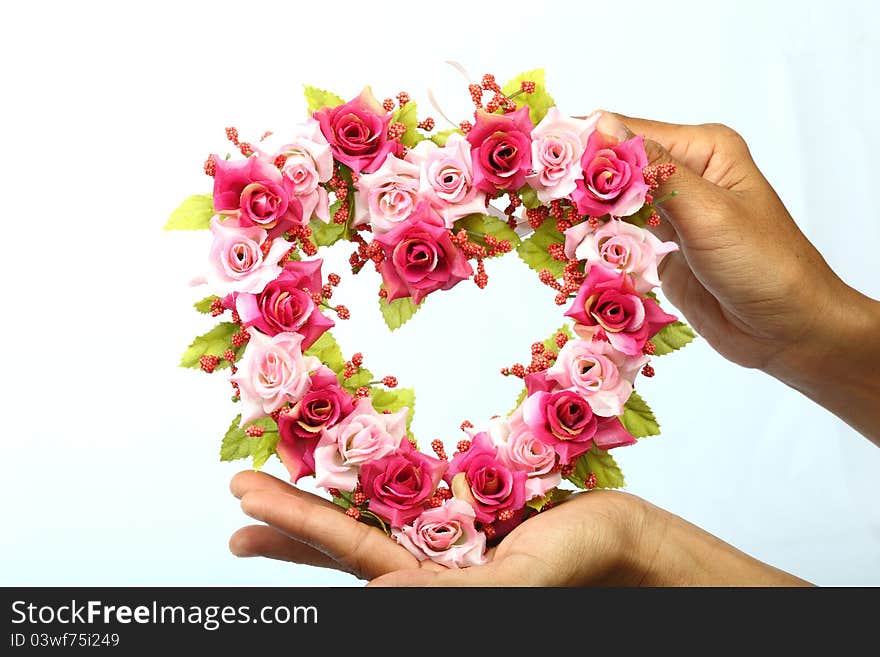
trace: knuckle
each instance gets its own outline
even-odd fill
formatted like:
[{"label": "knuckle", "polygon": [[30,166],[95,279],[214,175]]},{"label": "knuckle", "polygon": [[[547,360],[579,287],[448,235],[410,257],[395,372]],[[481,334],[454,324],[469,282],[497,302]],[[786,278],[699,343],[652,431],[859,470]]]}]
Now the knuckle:
[{"label": "knuckle", "polygon": [[707,130],[715,137],[716,141],[732,146],[744,148],[746,147],[745,139],[735,130],[729,126],[721,123],[709,123],[701,126]]}]

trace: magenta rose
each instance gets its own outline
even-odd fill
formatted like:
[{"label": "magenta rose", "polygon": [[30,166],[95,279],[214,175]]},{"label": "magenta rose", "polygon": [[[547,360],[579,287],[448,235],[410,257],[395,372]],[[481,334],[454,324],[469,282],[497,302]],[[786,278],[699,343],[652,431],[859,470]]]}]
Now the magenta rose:
[{"label": "magenta rose", "polygon": [[329,429],[351,413],[354,407],[352,396],[340,386],[336,374],[328,368],[323,366],[311,375],[311,388],[289,411],[278,416],[279,441],[276,452],[287,469],[294,483],[302,477],[315,473],[315,463],[314,452],[323,429]]},{"label": "magenta rose", "polygon": [[267,335],[272,336],[284,332],[294,332],[303,336],[302,349],[308,349],[325,331],[334,326],[334,322],[323,314],[313,300],[309,292],[320,293],[322,286],[321,270],[322,259],[307,261],[287,261],[278,277],[272,281],[258,294],[239,293],[236,298],[236,309],[245,327],[254,326]]},{"label": "magenta rose", "polygon": [[645,343],[661,329],[676,320],[675,316],[665,313],[653,299],[641,297],[635,290],[629,277],[624,273],[619,273],[598,265],[590,265],[587,275],[570,307],[565,314],[593,333],[597,337],[607,339],[611,345],[626,355],[633,356],[641,353]]},{"label": "magenta rose", "polygon": [[268,231],[270,239],[280,235],[294,226],[301,224],[303,220],[301,203],[293,196],[293,182],[287,178],[274,166],[258,157],[251,157],[244,160],[227,160],[214,155],[215,167],[213,198],[214,210],[220,214],[238,213],[241,227],[257,227]]},{"label": "magenta rose", "polygon": [[396,299],[411,296],[414,303],[418,304],[428,294],[437,290],[447,290],[471,276],[473,271],[462,251],[454,245],[443,220],[426,202],[421,202],[411,216],[388,232],[374,238],[384,249],[384,259],[379,268],[387,294],[388,304]]},{"label": "magenta rose", "polygon": [[454,481],[457,475],[462,474],[471,496],[477,520],[484,523],[491,523],[495,521],[499,512],[506,511],[516,512],[523,508],[526,500],[525,485],[527,476],[525,472],[508,468],[499,457],[496,449],[487,433],[481,432],[474,437],[470,448],[465,452],[456,454],[452,459],[446,478],[455,491],[458,487]]},{"label": "magenta rose", "polygon": [[432,495],[449,464],[416,450],[408,439],[403,439],[396,451],[380,459],[365,463],[361,469],[361,481],[364,493],[369,500],[369,510],[389,521],[393,527],[403,527],[421,514],[425,503]]},{"label": "magenta rose", "polygon": [[[587,401],[573,390],[563,390],[551,392],[530,389],[530,394],[523,403],[521,410],[521,419],[536,438],[554,449],[563,464],[570,463],[595,445],[605,450],[620,446],[634,444],[636,440],[626,430],[617,417],[606,418],[595,415]],[[520,419],[515,415],[514,421]]]},{"label": "magenta rose", "polygon": [[595,130],[590,136],[581,159],[583,178],[577,181],[572,197],[579,213],[583,215],[602,216],[607,214],[615,217],[631,215],[641,209],[649,188],[644,179],[642,170],[648,164],[643,137],[639,136],[620,142]]},{"label": "magenta rose", "polygon": [[380,167],[388,154],[397,150],[398,142],[388,139],[388,127],[392,117],[374,97],[371,90],[367,86],[358,97],[342,105],[322,108],[312,115],[320,124],[321,131],[330,144],[336,160],[348,166],[356,172],[371,173]]},{"label": "magenta rose", "polygon": [[528,107],[524,106],[514,112],[502,115],[490,114],[482,110],[477,110],[475,126],[467,133],[467,139],[471,146],[471,155],[474,174],[474,188],[493,195],[497,190],[514,191],[523,186],[527,173],[531,168],[531,132],[533,128]]}]

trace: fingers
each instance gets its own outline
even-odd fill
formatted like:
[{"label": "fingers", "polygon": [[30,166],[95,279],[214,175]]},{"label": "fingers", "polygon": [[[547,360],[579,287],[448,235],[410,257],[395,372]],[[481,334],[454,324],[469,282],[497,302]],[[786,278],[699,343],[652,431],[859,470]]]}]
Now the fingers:
[{"label": "fingers", "polygon": [[241,507],[246,514],[271,526],[289,537],[304,543],[322,552],[359,576],[373,578],[394,570],[416,568],[419,562],[403,548],[391,540],[379,530],[353,520],[340,511],[339,507],[331,508],[302,497],[263,489],[248,491],[241,499]]},{"label": "fingers", "polygon": [[373,587],[470,587],[535,586],[548,585],[548,582],[542,582],[535,576],[542,570],[530,561],[513,557],[499,561],[492,561],[484,565],[459,569],[429,570],[424,568],[403,570],[392,572],[372,580],[367,585]]},{"label": "fingers", "polygon": [[312,547],[291,538],[270,527],[263,525],[252,525],[241,528],[232,535],[229,542],[229,549],[237,557],[254,557],[259,556],[279,560],[320,567],[339,569],[340,565],[324,553]]},{"label": "fingers", "polygon": [[263,490],[285,494],[293,496],[334,509],[338,508],[329,500],[299,489],[292,485],[266,473],[250,470],[246,470],[235,475],[230,482],[230,490],[235,497],[240,499],[248,492],[259,490]]}]

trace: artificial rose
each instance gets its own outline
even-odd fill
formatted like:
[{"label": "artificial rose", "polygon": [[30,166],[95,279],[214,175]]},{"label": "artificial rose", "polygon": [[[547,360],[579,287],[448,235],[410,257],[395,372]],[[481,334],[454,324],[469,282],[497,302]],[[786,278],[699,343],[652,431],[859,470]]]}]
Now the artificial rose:
[{"label": "artificial rose", "polygon": [[609,343],[603,340],[590,340],[570,339],[560,350],[556,360],[546,371],[546,376],[560,388],[574,390],[587,400],[595,414],[604,417],[620,416],[623,412],[625,403],[632,393],[635,377],[649,359],[643,354],[629,356],[620,352]]},{"label": "artificial rose", "polygon": [[417,206],[419,193],[419,166],[389,154],[381,166],[374,173],[361,175],[358,184],[358,189],[354,220],[355,225],[369,224],[375,234],[386,233],[411,216]]},{"label": "artificial rose", "polygon": [[480,565],[486,562],[484,554],[486,543],[486,535],[475,528],[475,514],[473,508],[465,502],[459,500],[451,499],[441,506],[423,511],[412,523],[400,528],[392,528],[392,534],[400,544],[421,561],[430,559],[447,567],[454,568]]},{"label": "artificial rose", "polygon": [[643,138],[639,136],[620,142],[595,130],[590,136],[581,160],[583,178],[578,180],[572,198],[580,214],[595,216],[611,215],[616,217],[632,215],[642,207],[649,188],[644,180],[643,169],[648,164]]},{"label": "artificial rose", "polygon": [[379,268],[387,294],[388,304],[396,299],[411,296],[413,303],[419,304],[424,296],[436,290],[447,290],[471,276],[473,271],[462,251],[453,244],[448,230],[443,221],[430,207],[427,202],[422,202],[407,221],[397,225],[393,230],[375,237],[375,241],[383,247],[384,259]]},{"label": "artificial rose", "polygon": [[350,414],[331,428],[325,428],[315,449],[316,486],[350,491],[355,488],[361,466],[381,458],[395,451],[406,434],[407,407],[390,414],[378,413],[373,407],[369,398],[359,399]]},{"label": "artificial rose", "polygon": [[484,523],[491,523],[495,521],[499,512],[506,511],[516,512],[524,507],[526,499],[525,485],[527,477],[526,472],[510,469],[499,456],[497,449],[484,431],[475,436],[469,449],[465,452],[456,453],[451,462],[446,478],[455,491],[457,487],[453,482],[457,474],[462,474],[469,494],[472,499],[477,520]]},{"label": "artificial rose", "polygon": [[[541,497],[561,483],[561,475],[556,467],[556,453],[553,448],[537,438],[524,423],[512,421],[516,414],[509,421],[499,416],[491,418],[485,430],[497,450],[498,456],[510,469],[525,472],[527,476],[525,484],[526,499]],[[472,437],[480,432],[473,432]]]},{"label": "artificial rose", "polygon": [[282,269],[278,263],[294,245],[282,239],[274,239],[265,256],[261,247],[267,239],[267,231],[258,227],[242,227],[238,219],[233,217],[223,218],[216,216],[210,221],[213,240],[209,255],[209,268],[205,275],[192,281],[197,284],[205,283],[209,285],[213,294],[223,297],[235,292],[260,293],[267,284],[278,276]]},{"label": "artificial rose", "polygon": [[533,128],[529,115],[529,108],[525,105],[512,113],[500,115],[488,113],[482,110],[477,111],[475,124],[466,137],[471,146],[471,156],[474,175],[474,186],[481,191],[494,195],[498,190],[509,191],[516,191],[524,184],[527,172],[531,167],[530,134]]},{"label": "artificial rose", "polygon": [[256,419],[267,416],[288,402],[295,403],[307,392],[311,383],[310,372],[320,367],[322,363],[317,358],[303,355],[301,350],[302,336],[295,333],[280,333],[271,338],[252,327],[248,329],[250,336],[243,356],[237,365],[238,371],[229,379],[238,385],[242,405],[241,426]]},{"label": "artificial rose", "polygon": [[589,265],[588,272],[571,306],[565,314],[573,319],[597,337],[607,339],[613,347],[627,355],[634,356],[642,352],[645,343],[661,329],[676,320],[675,316],[665,313],[653,299],[640,296],[633,287],[628,275],[612,271],[600,265]]},{"label": "artificial rose", "polygon": [[399,143],[389,139],[387,134],[391,116],[375,98],[370,88],[366,87],[358,97],[344,104],[334,107],[326,107],[314,112],[313,117],[319,122],[321,131],[331,146],[335,159],[359,173],[369,173],[378,169],[387,155],[397,149]]},{"label": "artificial rose", "polygon": [[524,425],[537,438],[555,451],[562,463],[569,464],[595,445],[603,450],[635,443],[635,439],[626,431],[617,417],[602,417],[595,415],[587,401],[573,390],[563,390],[552,392],[536,390],[531,392],[511,418],[511,427],[515,430]]},{"label": "artificial rose", "polygon": [[588,222],[583,222],[572,227],[565,231],[565,254],[570,259],[583,260],[631,275],[637,292],[643,294],[660,285],[657,267],[665,255],[679,248],[673,241],[663,242],[647,230],[618,219],[612,219],[595,230],[591,228]]},{"label": "artificial rose", "polygon": [[293,183],[282,175],[275,166],[259,157],[250,157],[244,160],[228,160],[214,155],[215,168],[213,196],[214,210],[221,214],[236,214],[242,227],[259,227],[268,231],[270,237],[275,237],[303,222],[302,205],[293,195]]},{"label": "artificial rose", "polygon": [[407,159],[420,165],[420,184],[419,191],[422,197],[428,200],[432,207],[446,221],[446,227],[451,228],[456,220],[474,213],[486,213],[486,195],[474,186],[473,170],[469,143],[462,135],[451,134],[444,147],[439,147],[430,140],[424,140],[408,152]]},{"label": "artificial rose", "polygon": [[336,374],[327,367],[321,367],[311,375],[311,383],[309,391],[287,411],[280,414],[278,418],[279,440],[276,450],[280,459],[287,469],[294,483],[303,476],[314,474],[315,470],[314,452],[323,430],[332,428],[342,419],[350,414],[354,407],[352,396],[340,386]]},{"label": "artificial rose", "polygon": [[582,177],[581,159],[586,148],[590,134],[594,131],[600,115],[597,113],[585,119],[581,119],[565,116],[555,106],[549,108],[547,113],[531,133],[531,160],[533,173],[527,176],[527,182],[536,192],[539,200],[544,203],[568,197],[576,188],[576,181]]},{"label": "artificial rose", "polygon": [[308,349],[323,333],[334,325],[333,320],[325,316],[314,302],[310,293],[321,294],[322,284],[321,271],[322,259],[306,261],[290,261],[286,263],[277,278],[269,283],[259,294],[239,293],[236,297],[235,306],[244,326],[254,326],[267,335],[273,335],[283,332],[296,332],[303,336],[302,349]]},{"label": "artificial rose", "polygon": [[369,510],[390,522],[393,527],[402,527],[413,520],[422,512],[424,505],[432,495],[449,464],[416,450],[408,439],[403,439],[396,451],[376,460],[371,460],[363,465],[361,472],[363,491],[369,502]]}]

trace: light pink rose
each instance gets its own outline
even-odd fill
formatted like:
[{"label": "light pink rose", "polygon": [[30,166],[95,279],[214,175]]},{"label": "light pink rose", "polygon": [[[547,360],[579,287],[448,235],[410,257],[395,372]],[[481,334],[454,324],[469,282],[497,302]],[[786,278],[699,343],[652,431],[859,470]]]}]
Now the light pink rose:
[{"label": "light pink rose", "polygon": [[412,523],[401,528],[393,528],[392,533],[397,541],[421,561],[430,559],[447,567],[454,568],[480,565],[486,562],[485,556],[486,538],[484,533],[475,529],[475,513],[472,507],[464,501],[451,499],[441,506],[423,511]]},{"label": "light pink rose", "polygon": [[579,223],[565,231],[565,254],[570,259],[586,260],[591,263],[597,263],[610,269],[632,275],[635,290],[643,294],[660,285],[657,267],[665,255],[679,248],[674,242],[662,242],[648,230],[633,225],[621,220],[612,219],[593,231],[588,222]]},{"label": "light pink rose", "polygon": [[268,252],[264,257],[261,247],[267,238],[267,231],[258,227],[242,227],[235,217],[222,218],[216,215],[211,222],[213,241],[209,256],[209,268],[205,276],[192,281],[197,284],[207,283],[215,295],[223,297],[234,292],[246,292],[254,294],[261,292],[267,284],[278,276],[282,269],[279,262],[294,245],[282,239],[274,239]]},{"label": "light pink rose", "polygon": [[419,200],[419,166],[389,154],[379,168],[374,173],[361,175],[358,184],[357,200],[355,206],[354,225],[369,224],[376,235],[388,232],[412,215]]},{"label": "light pink rose", "polygon": [[611,215],[617,217],[630,215],[638,211],[643,204],[649,188],[644,180],[643,169],[648,163],[643,137],[637,136],[622,142],[597,130],[592,132],[581,160],[583,178],[578,180],[572,198],[580,214],[595,216]]},{"label": "light pink rose", "polygon": [[582,177],[581,158],[585,150],[590,135],[595,128],[600,115],[597,113],[585,119],[578,119],[564,115],[555,106],[550,108],[545,116],[532,132],[532,173],[526,179],[530,186],[534,188],[540,201],[544,203],[568,197],[575,189],[577,179]]},{"label": "light pink rose", "polygon": [[497,449],[499,458],[511,469],[525,472],[527,476],[525,487],[527,500],[537,497],[541,497],[561,483],[561,475],[556,467],[556,453],[552,446],[546,444],[537,438],[522,421],[521,412],[517,411],[511,416],[510,421],[497,415],[490,420],[485,430]]},{"label": "light pink rose", "polygon": [[407,407],[390,414],[378,413],[373,407],[369,398],[362,398],[355,405],[351,414],[331,428],[323,430],[314,455],[317,486],[350,491],[355,488],[360,467],[367,463],[381,458],[395,451],[406,434]]},{"label": "light pink rose", "polygon": [[587,340],[571,339],[561,349],[555,362],[546,372],[547,378],[555,382],[561,389],[572,389],[586,399],[595,414],[603,417],[620,416],[623,412],[624,403],[631,395],[635,378],[640,370],[650,360],[644,355],[628,356],[617,350],[608,342],[601,340]]},{"label": "light pink rose", "polygon": [[474,184],[470,150],[470,144],[462,135],[451,134],[443,148],[439,147],[430,140],[425,140],[409,151],[406,159],[420,165],[420,193],[445,220],[447,228],[451,228],[456,220],[471,214],[486,212],[486,194],[476,189]]},{"label": "light pink rose", "polygon": [[303,355],[301,350],[302,336],[295,333],[280,333],[270,338],[252,327],[247,330],[251,337],[246,346],[244,355],[238,364],[238,371],[230,379],[239,386],[242,407],[241,426],[256,419],[267,416],[288,402],[295,403],[308,391],[311,384],[310,373],[321,366],[320,359]]}]

